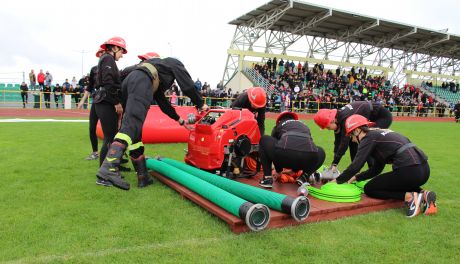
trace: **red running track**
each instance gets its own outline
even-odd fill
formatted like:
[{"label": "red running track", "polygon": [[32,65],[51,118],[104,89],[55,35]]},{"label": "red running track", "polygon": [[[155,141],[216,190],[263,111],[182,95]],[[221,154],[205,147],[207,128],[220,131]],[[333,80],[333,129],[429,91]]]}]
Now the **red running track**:
[{"label": "red running track", "polygon": [[[89,114],[89,110],[83,110],[74,109],[70,110],[56,109],[40,109],[6,108],[0,108],[0,117],[21,118],[29,118],[44,117],[48,118],[53,117],[86,118]],[[403,121],[426,122],[455,122],[455,118],[428,117],[422,117],[394,116],[394,121]],[[299,113],[299,118],[307,120],[313,120],[313,114],[309,114]],[[266,117],[272,119],[276,119],[279,113],[266,112]]]}]

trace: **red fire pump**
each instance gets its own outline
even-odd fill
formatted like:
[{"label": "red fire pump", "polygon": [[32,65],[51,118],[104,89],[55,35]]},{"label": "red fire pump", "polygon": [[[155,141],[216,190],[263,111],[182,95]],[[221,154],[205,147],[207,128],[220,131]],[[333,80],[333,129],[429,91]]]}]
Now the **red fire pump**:
[{"label": "red fire pump", "polygon": [[[199,117],[195,125],[195,129],[190,132],[187,152],[185,158],[186,163],[201,169],[215,173],[228,178],[251,177],[256,172],[245,170],[246,164],[246,157],[251,156],[257,160],[259,143],[261,137],[257,122],[252,112],[246,109],[212,109],[201,117]],[[189,122],[193,122],[195,117],[189,115]],[[257,169],[261,166],[258,164]]]}]

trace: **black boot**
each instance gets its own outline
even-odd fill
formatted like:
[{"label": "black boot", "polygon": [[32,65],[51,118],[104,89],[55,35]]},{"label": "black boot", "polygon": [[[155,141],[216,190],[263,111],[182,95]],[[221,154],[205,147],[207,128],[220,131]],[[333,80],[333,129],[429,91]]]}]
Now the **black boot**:
[{"label": "black boot", "polygon": [[130,172],[131,170],[131,168],[122,166],[120,164],[119,169],[121,172]]},{"label": "black boot", "polygon": [[96,176],[101,179],[111,182],[114,186],[120,188],[124,190],[129,190],[130,186],[128,182],[125,182],[122,178],[119,170],[120,160],[127,146],[119,142],[113,142],[110,147],[104,160]]},{"label": "black boot", "polygon": [[131,157],[132,162],[136,172],[137,172],[138,182],[138,187],[141,188],[146,187],[154,182],[153,181],[153,180],[149,174],[148,171],[146,167],[146,162],[145,157],[146,156],[142,155],[135,159]]},{"label": "black boot", "polygon": [[126,152],[123,157],[122,156],[120,164],[125,164],[129,162],[130,161],[126,158],[128,158]]}]

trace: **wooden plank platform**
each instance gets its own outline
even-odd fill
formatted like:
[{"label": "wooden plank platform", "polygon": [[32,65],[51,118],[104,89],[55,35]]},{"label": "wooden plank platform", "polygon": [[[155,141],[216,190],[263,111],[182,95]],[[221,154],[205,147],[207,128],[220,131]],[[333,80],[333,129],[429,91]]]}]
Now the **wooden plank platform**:
[{"label": "wooden plank platform", "polygon": [[[324,201],[308,196],[311,205],[309,217],[305,220],[301,222],[295,221],[290,215],[273,210],[271,210],[271,218],[267,229],[284,227],[328,220],[332,220],[349,216],[388,209],[399,208],[403,207],[403,202],[394,200],[381,200],[370,198],[363,194],[362,200],[356,203],[339,203]],[[227,212],[218,206],[180,184],[173,181],[156,172],[151,172],[152,175],[160,181],[177,191],[180,195],[192,201],[201,206],[227,223],[232,232],[239,233],[250,231],[243,220]],[[295,184],[284,184],[274,183],[272,191],[289,195],[295,197],[298,186]],[[257,186],[261,176],[260,175],[249,179],[239,179],[239,181],[250,185]]]}]

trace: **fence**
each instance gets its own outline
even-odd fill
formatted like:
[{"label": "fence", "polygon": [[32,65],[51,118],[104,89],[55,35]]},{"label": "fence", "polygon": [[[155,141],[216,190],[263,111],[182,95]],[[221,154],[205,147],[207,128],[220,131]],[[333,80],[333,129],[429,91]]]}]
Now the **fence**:
[{"label": "fence", "polygon": [[[71,100],[70,105],[70,109],[76,109],[82,94],[69,93],[61,94],[48,93],[37,91],[28,91],[28,99],[25,108],[47,109],[52,108],[56,109],[60,108],[64,108],[64,95],[68,95]],[[292,101],[289,106],[269,100],[267,104],[267,111],[274,112],[290,111],[302,113],[315,113],[320,109],[324,108],[333,109],[338,109],[348,103],[343,103],[321,102],[304,100]],[[392,105],[385,105],[395,116],[442,117],[452,117],[454,115],[451,109],[444,107],[424,107],[414,106]],[[0,107],[7,107],[18,108],[23,107],[23,104],[20,91],[16,91],[0,90],[1,95],[0,100]],[[230,107],[234,98],[202,97],[210,107]],[[182,106],[193,105],[188,97],[184,97],[178,96],[175,102],[172,102],[171,97],[168,96],[172,104]],[[90,103],[86,102],[83,107],[86,109]]]}]

